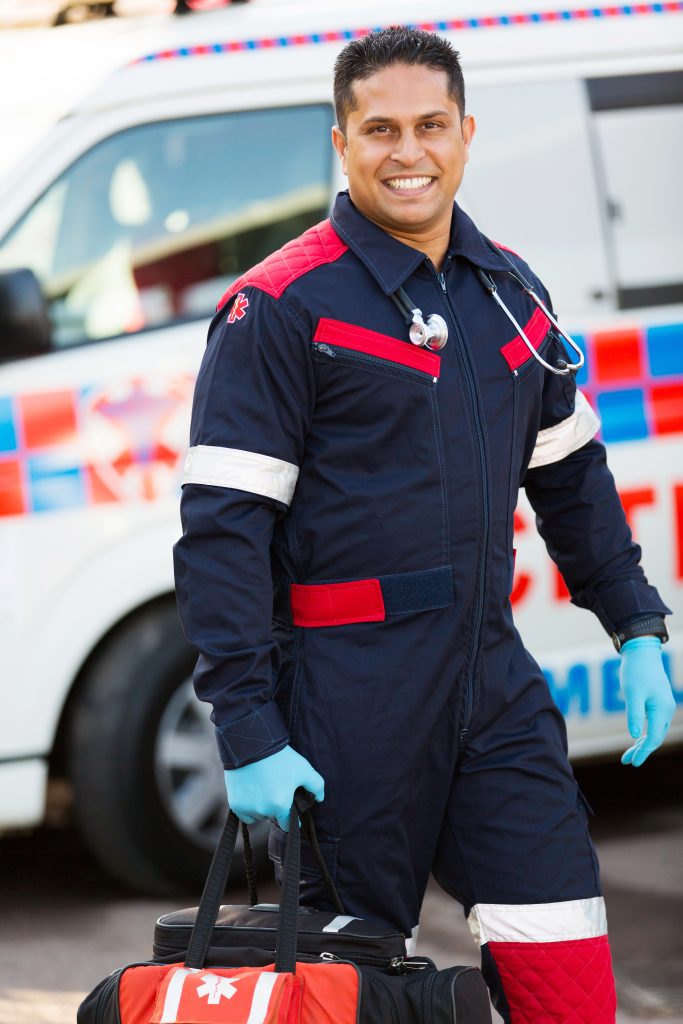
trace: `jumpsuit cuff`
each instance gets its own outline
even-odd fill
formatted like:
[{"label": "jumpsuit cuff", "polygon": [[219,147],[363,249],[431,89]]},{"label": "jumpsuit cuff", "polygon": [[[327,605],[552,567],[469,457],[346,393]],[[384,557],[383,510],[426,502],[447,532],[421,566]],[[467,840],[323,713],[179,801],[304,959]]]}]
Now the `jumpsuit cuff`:
[{"label": "jumpsuit cuff", "polygon": [[572,599],[573,603],[594,612],[605,630],[611,636],[625,620],[652,615],[664,616],[671,613],[671,609],[662,601],[656,589],[643,580],[627,580],[604,588],[598,592],[586,589],[575,593]]},{"label": "jumpsuit cuff", "polygon": [[269,701],[243,717],[216,728],[216,740],[224,769],[235,769],[265,758],[284,748],[289,742],[288,731],[280,712],[274,701]]}]

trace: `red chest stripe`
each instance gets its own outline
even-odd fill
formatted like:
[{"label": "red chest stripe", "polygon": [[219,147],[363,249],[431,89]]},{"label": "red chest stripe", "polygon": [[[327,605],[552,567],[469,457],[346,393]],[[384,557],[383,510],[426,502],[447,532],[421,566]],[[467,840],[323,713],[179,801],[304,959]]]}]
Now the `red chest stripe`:
[{"label": "red chest stripe", "polygon": [[[533,357],[520,335],[517,336],[500,349],[511,370],[515,370]],[[535,349],[538,350],[551,326],[550,322],[541,309],[537,308],[531,318],[524,327],[525,333]]]},{"label": "red chest stripe", "polygon": [[440,357],[427,349],[415,347],[407,341],[403,341],[365,328],[343,322],[321,317],[314,336],[314,341],[327,343],[352,350],[362,352],[416,369],[437,378],[440,374]]},{"label": "red chest stripe", "polygon": [[289,242],[281,249],[270,255],[235,281],[226,291],[217,306],[218,311],[235,295],[249,285],[256,287],[275,298],[279,298],[290,284],[300,277],[319,266],[336,261],[348,250],[348,246],[339,238],[328,219],[309,229],[300,237]]}]

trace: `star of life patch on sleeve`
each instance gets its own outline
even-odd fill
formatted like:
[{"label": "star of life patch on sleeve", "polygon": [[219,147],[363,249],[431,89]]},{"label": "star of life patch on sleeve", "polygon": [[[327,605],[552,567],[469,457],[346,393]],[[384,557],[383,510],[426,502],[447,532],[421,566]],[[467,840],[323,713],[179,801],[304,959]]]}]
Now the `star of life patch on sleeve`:
[{"label": "star of life patch on sleeve", "polygon": [[245,294],[241,292],[236,295],[226,322],[232,325],[235,321],[243,319],[246,314],[247,309],[249,305],[249,301]]}]

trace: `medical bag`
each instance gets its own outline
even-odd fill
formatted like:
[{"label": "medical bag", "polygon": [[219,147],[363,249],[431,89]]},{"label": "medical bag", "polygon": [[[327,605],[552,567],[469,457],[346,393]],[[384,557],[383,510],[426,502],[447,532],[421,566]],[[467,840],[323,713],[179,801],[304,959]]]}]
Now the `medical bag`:
[{"label": "medical bag", "polygon": [[[216,850],[199,907],[162,916],[155,925],[154,960],[130,964],[112,973],[88,995],[78,1010],[78,1024],[423,1024],[492,1024],[486,985],[478,968],[462,966],[438,971],[430,959],[406,956],[405,937],[346,914],[320,852],[309,810],[311,800],[299,790],[290,816],[280,906],[258,904],[246,826],[244,851],[250,895],[249,907],[221,906],[239,827],[238,819],[230,812]],[[302,831],[314,852],[336,912],[325,912],[298,906]]]}]

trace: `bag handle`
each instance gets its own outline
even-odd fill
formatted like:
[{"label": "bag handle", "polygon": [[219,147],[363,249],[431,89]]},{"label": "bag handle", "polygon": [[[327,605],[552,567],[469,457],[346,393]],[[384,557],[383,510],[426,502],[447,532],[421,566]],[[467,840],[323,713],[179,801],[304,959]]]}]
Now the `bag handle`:
[{"label": "bag handle", "polygon": [[[283,880],[276,941],[276,972],[294,972],[296,961],[296,939],[298,923],[298,899],[300,872],[300,831],[304,832],[311,845],[329,894],[338,913],[343,914],[344,908],[321,853],[310,811],[315,799],[306,790],[300,788],[296,791],[290,815],[283,872]],[[185,962],[186,967],[199,969],[203,967],[231,868],[240,821],[230,810],[218,842],[206,880],[188,946]],[[248,861],[247,876],[254,871],[248,841],[245,845],[245,857]],[[250,882],[250,898],[255,896],[255,889]]]}]

